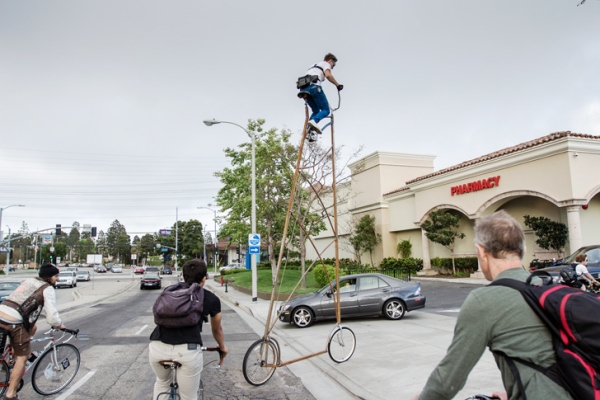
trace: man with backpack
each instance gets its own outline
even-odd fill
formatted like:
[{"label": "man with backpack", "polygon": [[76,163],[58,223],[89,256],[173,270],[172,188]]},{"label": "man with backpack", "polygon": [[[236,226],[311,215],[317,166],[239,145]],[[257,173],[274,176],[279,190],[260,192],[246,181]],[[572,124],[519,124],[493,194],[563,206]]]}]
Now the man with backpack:
[{"label": "man with backpack", "polygon": [[301,91],[298,97],[305,98],[312,111],[308,124],[308,129],[316,133],[321,134],[321,130],[318,125],[321,120],[329,115],[330,109],[327,99],[322,87],[322,83],[326,79],[336,86],[337,90],[341,91],[344,86],[338,83],[331,73],[337,62],[337,58],[333,54],[329,53],[325,55],[324,60],[314,65],[307,70],[306,75],[299,79],[297,86]]},{"label": "man with backpack", "polygon": [[[512,288],[501,286],[486,286],[472,291],[464,302],[456,322],[453,340],[444,358],[430,375],[421,394],[413,398],[422,400],[439,399],[451,399],[463,388],[469,374],[487,347],[493,352],[502,376],[505,391],[492,394],[502,399],[559,400],[572,399],[571,395],[561,386],[549,378],[542,370],[554,366],[557,360],[551,332],[519,293]],[[530,275],[523,269],[521,262],[525,248],[524,233],[518,222],[502,210],[480,220],[475,227],[475,243],[479,264],[486,278],[492,282],[506,278],[522,282],[526,281]],[[558,285],[566,290],[575,290]],[[588,295],[577,290],[580,295]]]},{"label": "man with backpack", "polygon": [[41,265],[38,278],[29,278],[22,282],[19,287],[5,299],[0,306],[0,328],[6,330],[11,338],[14,354],[14,365],[10,377],[10,383],[4,399],[18,399],[17,387],[24,374],[27,361],[31,353],[31,338],[36,332],[36,322],[43,308],[45,308],[46,320],[49,325],[58,329],[65,329],[56,307],[56,301],[55,286],[58,279],[59,269],[51,263]]},{"label": "man with backpack", "polygon": [[154,399],[161,393],[169,391],[170,377],[170,371],[158,363],[162,360],[169,360],[176,361],[182,364],[177,373],[180,400],[186,400],[196,399],[203,365],[203,357],[201,349],[203,345],[201,335],[203,323],[210,317],[210,323],[212,334],[218,345],[221,360],[227,355],[228,349],[224,341],[224,335],[221,323],[222,318],[220,301],[217,296],[203,288],[207,278],[207,268],[205,262],[195,258],[185,263],[183,267],[184,282],[168,287],[158,298],[153,308],[155,321],[157,325],[150,336],[149,357],[150,364],[156,376],[156,381],[154,387]]}]

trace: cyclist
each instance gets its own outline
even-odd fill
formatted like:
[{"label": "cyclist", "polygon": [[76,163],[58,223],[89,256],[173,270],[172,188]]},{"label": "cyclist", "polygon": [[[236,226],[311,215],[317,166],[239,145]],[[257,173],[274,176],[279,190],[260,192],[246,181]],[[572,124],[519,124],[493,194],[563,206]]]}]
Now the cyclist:
[{"label": "cyclist", "polygon": [[31,346],[30,341],[37,329],[35,324],[43,307],[45,308],[46,320],[49,325],[61,329],[66,329],[62,323],[56,307],[55,285],[58,279],[59,269],[52,264],[48,263],[42,265],[39,271],[39,277],[26,279],[0,306],[0,328],[7,330],[14,350],[14,365],[10,377],[10,383],[6,393],[5,399],[18,399],[17,387],[24,374],[27,360],[31,352]]},{"label": "cyclist", "polygon": [[[216,295],[204,289],[202,318],[198,324],[190,327],[168,328],[157,325],[150,336],[149,355],[150,364],[156,376],[156,381],[154,387],[154,398],[156,399],[160,393],[170,391],[170,371],[160,364],[160,360],[172,360],[183,364],[178,370],[177,379],[179,387],[179,395],[182,400],[196,399],[203,365],[203,355],[201,349],[203,344],[201,336],[203,321],[210,317],[210,323],[213,336],[218,345],[221,361],[229,353],[224,341],[224,335],[221,323],[222,317],[220,300]],[[207,270],[205,262],[199,259],[194,259],[185,263],[183,269],[184,285],[191,285],[195,282],[204,287],[207,276]]]},{"label": "cyclist", "polygon": [[309,121],[309,128],[314,131],[320,134],[322,133],[318,125],[321,120],[329,115],[330,109],[326,96],[322,88],[321,84],[326,79],[336,86],[339,92],[343,89],[343,85],[339,84],[333,76],[331,71],[335,66],[338,60],[333,54],[329,53],[325,55],[323,61],[313,65],[308,69],[307,74],[314,77],[313,82],[307,87],[301,90],[311,95],[307,100],[312,112]]},{"label": "cyclist", "polygon": [[591,285],[597,282],[589,272],[587,268],[588,259],[586,254],[580,254],[576,256],[575,260],[577,264],[575,267],[575,271],[579,280],[586,285]]},{"label": "cyclist", "polygon": [[[462,306],[456,322],[453,339],[444,358],[430,375],[421,394],[413,398],[418,400],[441,399],[452,399],[463,388],[469,374],[487,347],[493,352],[502,376],[502,380],[507,394],[496,392],[495,396],[509,400],[524,399],[565,400],[572,399],[568,392],[535,367],[549,368],[556,362],[551,333],[525,300],[511,288],[499,286],[486,286],[472,290]],[[522,267],[522,260],[525,249],[525,236],[520,224],[505,212],[501,210],[479,220],[475,227],[475,244],[478,261],[486,279],[491,281],[506,278],[526,281],[529,275]],[[514,362],[521,378],[521,385],[515,377],[506,356],[524,362]]]}]

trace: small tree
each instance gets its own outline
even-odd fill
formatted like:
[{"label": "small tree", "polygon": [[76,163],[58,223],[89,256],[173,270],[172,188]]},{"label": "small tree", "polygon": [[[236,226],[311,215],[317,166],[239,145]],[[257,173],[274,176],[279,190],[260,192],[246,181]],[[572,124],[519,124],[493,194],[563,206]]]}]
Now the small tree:
[{"label": "small tree", "polygon": [[397,244],[397,254],[399,254],[403,259],[411,257],[412,253],[412,245],[409,240],[404,240]]},{"label": "small tree", "polygon": [[375,217],[368,215],[364,215],[359,221],[355,228],[355,234],[349,238],[349,241],[355,250],[356,254],[360,255],[368,251],[370,255],[370,262],[372,268],[373,266],[373,262],[372,253],[375,248],[381,241],[381,235],[375,232]]},{"label": "small tree", "polygon": [[533,230],[535,234],[538,238],[536,242],[540,248],[547,250],[551,248],[558,252],[560,256],[568,238],[568,227],[563,223],[553,221],[545,217],[532,217],[528,215],[524,215],[524,224],[528,227]]},{"label": "small tree", "polygon": [[438,210],[430,213],[427,220],[421,224],[421,228],[425,230],[426,237],[433,242],[440,244],[450,250],[452,262],[453,274],[456,274],[454,255],[454,247],[456,239],[463,239],[466,235],[463,233],[458,233],[460,216],[455,215],[445,210]]}]

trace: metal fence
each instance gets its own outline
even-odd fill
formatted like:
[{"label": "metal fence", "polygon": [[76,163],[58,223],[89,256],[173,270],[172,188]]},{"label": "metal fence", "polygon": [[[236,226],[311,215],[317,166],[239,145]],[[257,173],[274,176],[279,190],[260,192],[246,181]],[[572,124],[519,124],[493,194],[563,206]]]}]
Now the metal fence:
[{"label": "metal fence", "polygon": [[408,281],[412,280],[410,275],[397,269],[378,269],[362,267],[348,266],[350,267],[343,267],[347,272],[348,275],[356,274],[369,273],[378,273],[392,277],[398,279]]}]

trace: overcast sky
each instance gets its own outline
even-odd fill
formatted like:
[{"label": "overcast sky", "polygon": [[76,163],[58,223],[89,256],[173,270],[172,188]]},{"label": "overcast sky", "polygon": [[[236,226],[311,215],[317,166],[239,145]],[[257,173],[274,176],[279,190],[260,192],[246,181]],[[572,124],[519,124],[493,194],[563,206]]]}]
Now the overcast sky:
[{"label": "overcast sky", "polygon": [[[32,230],[80,222],[105,231],[116,218],[133,234],[151,232],[174,224],[177,206],[180,220],[198,219],[213,230],[212,212],[195,208],[213,202],[220,184],[212,174],[228,165],[222,149],[236,146],[248,139],[242,130],[232,125],[204,126],[201,120],[215,118],[245,125],[248,119],[266,118],[268,127],[291,129],[297,143],[304,119],[303,102],[296,97],[295,80],[329,51],[339,58],[333,75],[344,85],[342,106],[336,115],[336,142],[344,145],[348,153],[364,144],[363,155],[383,151],[436,155],[436,170],[560,130],[600,135],[600,1],[590,0],[578,7],[579,0],[444,0],[336,1],[179,0],[0,1],[0,207],[23,203],[27,207],[4,210],[1,230],[18,230],[24,220]],[[331,103],[338,103],[332,84],[325,87]]]}]

